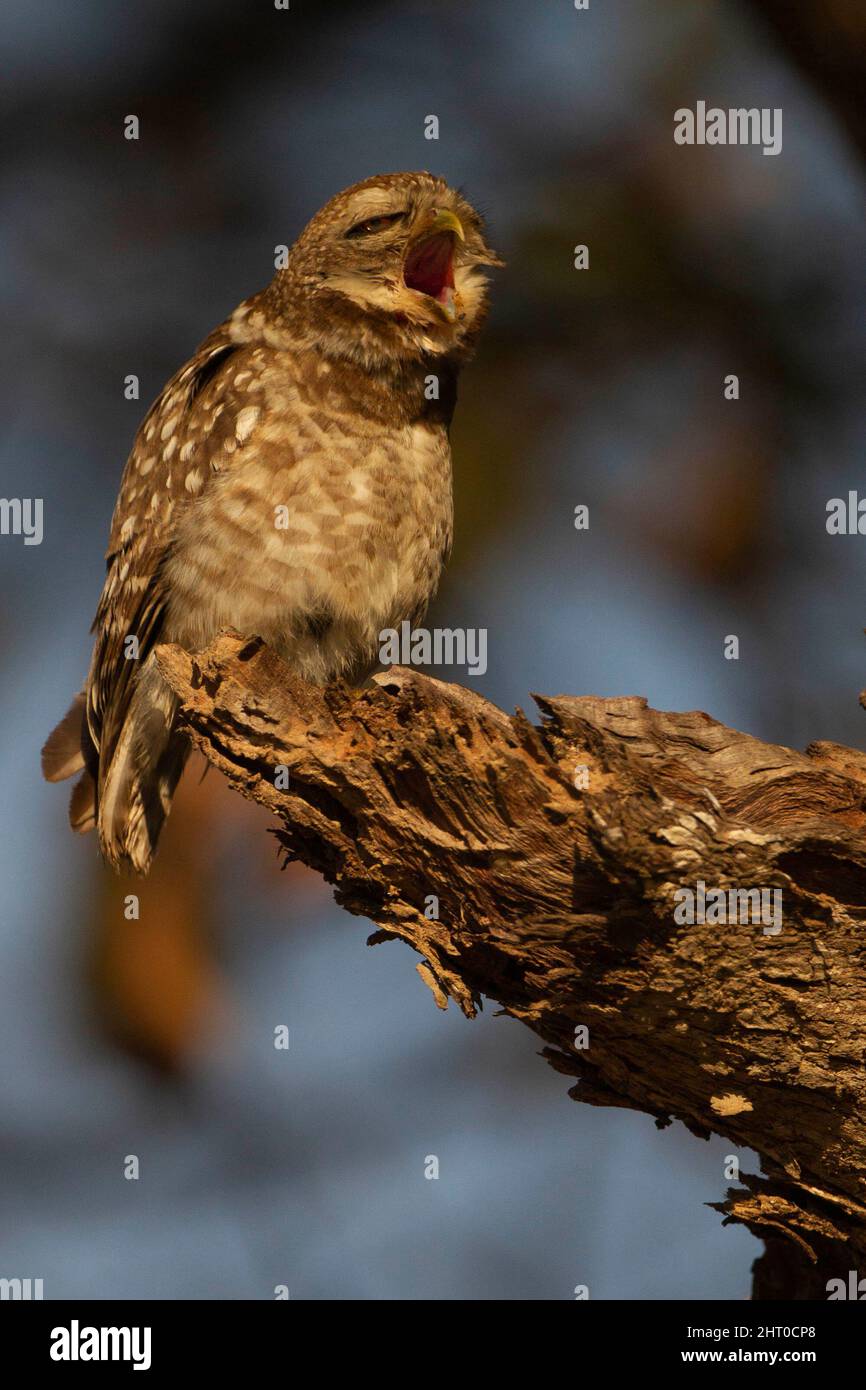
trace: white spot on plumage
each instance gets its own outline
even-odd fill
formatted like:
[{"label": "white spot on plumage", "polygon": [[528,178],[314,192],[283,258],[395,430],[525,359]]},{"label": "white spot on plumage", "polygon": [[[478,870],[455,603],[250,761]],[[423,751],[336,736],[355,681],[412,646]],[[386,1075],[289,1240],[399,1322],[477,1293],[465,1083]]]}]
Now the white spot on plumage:
[{"label": "white spot on plumage", "polygon": [[260,415],[260,409],[255,406],[248,406],[241,410],[237,418],[235,429],[236,435],[239,443],[243,443],[250,435]]}]

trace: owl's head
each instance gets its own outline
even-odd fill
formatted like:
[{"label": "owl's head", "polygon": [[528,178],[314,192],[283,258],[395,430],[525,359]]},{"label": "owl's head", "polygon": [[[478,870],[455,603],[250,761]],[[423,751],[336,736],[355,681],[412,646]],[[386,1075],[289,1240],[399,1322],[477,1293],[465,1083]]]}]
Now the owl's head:
[{"label": "owl's head", "polygon": [[327,351],[370,363],[383,358],[416,358],[423,355],[468,356],[486,313],[487,300],[486,268],[503,264],[486,242],[482,218],[460,193],[443,180],[423,171],[372,177],[338,194],[314,217],[299,237],[275,283],[285,307],[311,326]]}]

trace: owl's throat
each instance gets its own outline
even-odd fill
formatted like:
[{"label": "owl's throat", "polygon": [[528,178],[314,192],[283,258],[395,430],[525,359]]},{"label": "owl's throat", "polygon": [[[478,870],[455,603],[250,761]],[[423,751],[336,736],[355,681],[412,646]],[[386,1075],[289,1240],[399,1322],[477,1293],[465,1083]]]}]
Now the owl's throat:
[{"label": "owl's throat", "polygon": [[450,316],[453,312],[455,283],[453,266],[454,238],[453,233],[445,232],[424,238],[412,244],[407,253],[403,268],[403,278],[406,286],[431,298]]}]

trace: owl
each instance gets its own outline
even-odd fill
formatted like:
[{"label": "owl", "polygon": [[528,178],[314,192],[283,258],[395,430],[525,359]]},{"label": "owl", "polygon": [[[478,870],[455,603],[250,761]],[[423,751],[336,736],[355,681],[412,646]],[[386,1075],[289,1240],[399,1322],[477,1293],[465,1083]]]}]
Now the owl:
[{"label": "owl", "polygon": [[191,746],[176,725],[177,701],[157,669],[153,648],[166,641],[201,650],[224,627],[264,639],[305,679],[320,684],[338,677],[358,683],[376,666],[381,629],[419,621],[435,591],[452,542],[452,497],[449,434],[459,370],[472,354],[488,307],[487,268],[502,264],[487,242],[482,219],[460,193],[426,171],[374,176],[336,195],[305,227],[267,288],[241,303],[170,380],[141,423],[124,472],[110,530],[105,581],[93,626],[94,646],[86,684],[42,750],[43,775],[52,782],[79,774],[70,801],[70,823],[77,832],[95,828],[106,861],[117,870],[146,873]]}]

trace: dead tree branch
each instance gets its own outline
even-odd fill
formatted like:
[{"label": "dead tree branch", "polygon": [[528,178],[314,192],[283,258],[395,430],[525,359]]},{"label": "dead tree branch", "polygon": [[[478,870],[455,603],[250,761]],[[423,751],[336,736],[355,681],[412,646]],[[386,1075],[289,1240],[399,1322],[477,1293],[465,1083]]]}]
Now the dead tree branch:
[{"label": "dead tree branch", "polygon": [[[225,635],[196,657],[175,646],[159,649],[159,664],[181,701],[181,717],[194,743],[240,792],[274,812],[285,852],[324,873],[342,906],[377,923],[371,942],[399,936],[423,956],[418,969],[441,1008],[452,998],[470,1016],[484,994],[541,1036],[551,1065],[576,1079],[575,1099],[647,1112],[662,1124],[678,1118],[700,1137],[716,1132],[762,1156],[763,1176],[743,1177],[718,1208],[768,1242],[756,1269],[754,1297],[827,1298],[826,1282],[866,1263],[866,755],[834,744],[816,743],[803,754],[731,730],[702,713],[671,714],[650,710],[643,699],[537,698],[542,723],[506,714],[466,689],[395,667],[362,691],[304,685],[262,643]],[[783,917],[778,933],[753,919],[679,923],[676,894],[701,882],[710,890],[780,889]],[[278,789],[280,766],[289,772],[288,790]]]}]

